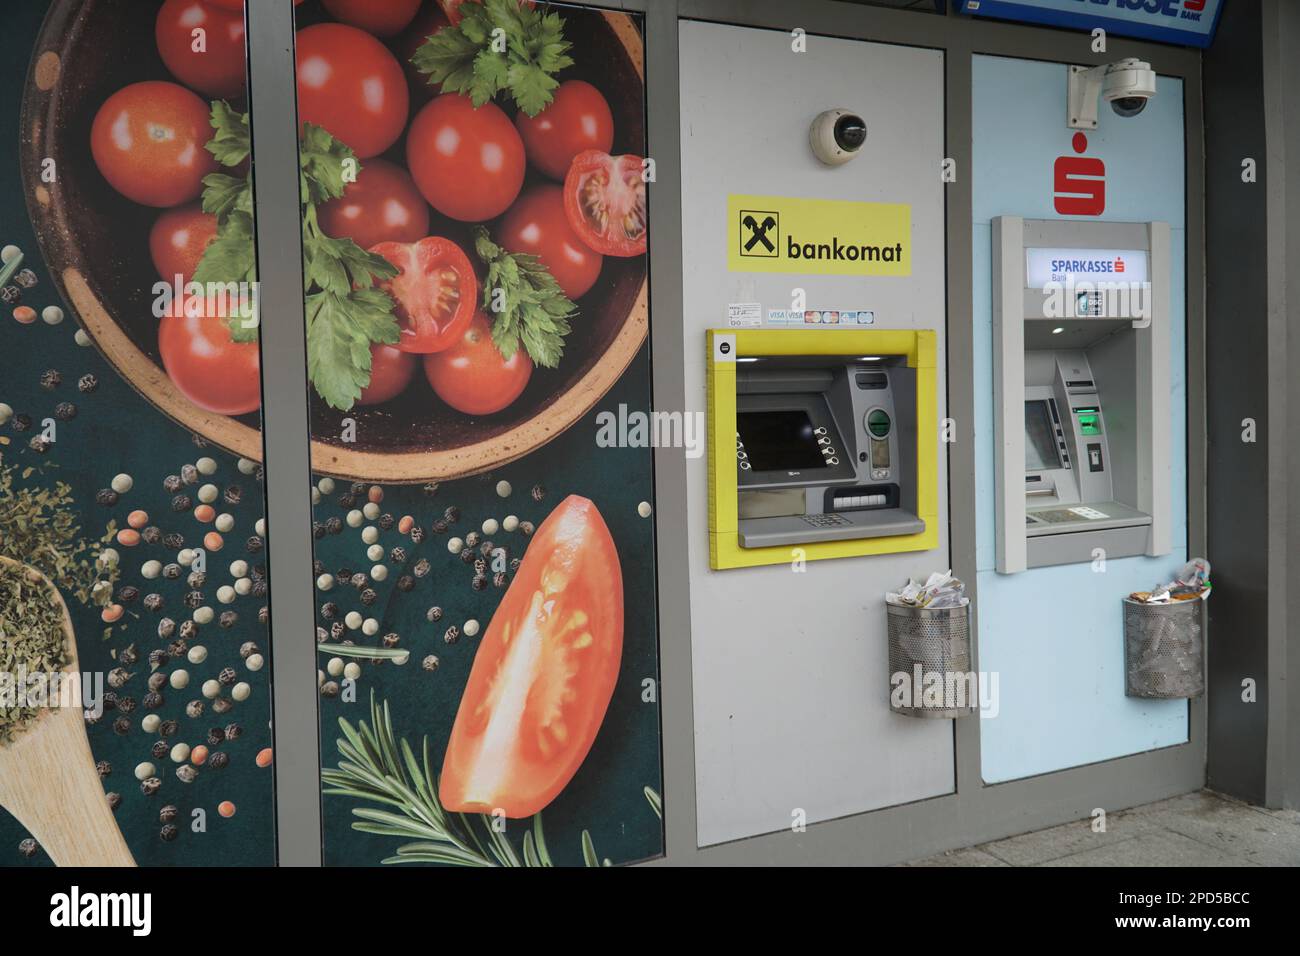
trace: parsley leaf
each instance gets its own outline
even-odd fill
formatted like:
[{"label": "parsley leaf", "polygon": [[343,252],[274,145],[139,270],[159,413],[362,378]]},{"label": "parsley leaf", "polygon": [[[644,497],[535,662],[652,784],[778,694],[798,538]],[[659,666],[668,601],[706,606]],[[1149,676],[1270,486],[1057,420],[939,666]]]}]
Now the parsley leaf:
[{"label": "parsley leaf", "polygon": [[487,266],[487,276],[483,286],[483,309],[494,316],[492,334],[494,343],[505,359],[510,359],[521,344],[534,364],[549,368],[556,368],[563,353],[564,338],[571,330],[569,319],[577,314],[576,306],[563,292],[550,272],[535,255],[509,253],[492,241],[486,229],[480,226],[474,229],[475,252]]},{"label": "parsley leaf", "polygon": [[467,0],[458,8],[463,18],[455,27],[446,27],[420,45],[411,61],[420,72],[427,74],[430,84],[441,84],[442,91],[467,94],[476,108],[505,90],[523,112],[533,117],[551,102],[558,81],[553,76],[574,62],[567,52],[572,45],[563,36],[564,21],[557,13],[541,11],[519,0]]}]

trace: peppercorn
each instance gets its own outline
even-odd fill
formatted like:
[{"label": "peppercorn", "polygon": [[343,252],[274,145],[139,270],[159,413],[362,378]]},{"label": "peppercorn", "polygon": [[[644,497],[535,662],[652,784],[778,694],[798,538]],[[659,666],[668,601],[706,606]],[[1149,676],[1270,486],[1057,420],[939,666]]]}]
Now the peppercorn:
[{"label": "peppercorn", "polygon": [[329,638],[329,635],[325,628],[317,626],[316,631],[316,641],[318,644],[327,642]]},{"label": "peppercorn", "polygon": [[383,647],[390,648],[396,647],[400,640],[400,636],[395,632],[391,632],[384,635],[382,639]]},{"label": "peppercorn", "polygon": [[333,602],[326,602],[321,605],[320,612],[321,617],[326,620],[332,620],[337,617],[339,610],[338,605]]},{"label": "peppercorn", "polygon": [[223,494],[224,503],[234,506],[239,505],[242,499],[242,490],[239,485],[233,484],[226,487]]},{"label": "peppercorn", "polygon": [[177,827],[173,824],[166,824],[161,827],[159,833],[161,839],[165,842],[172,842],[177,838],[179,831]]},{"label": "peppercorn", "polygon": [[148,677],[148,687],[151,692],[160,691],[163,686],[167,683],[168,679],[167,675],[161,671],[157,671]]},{"label": "peppercorn", "polygon": [[389,559],[391,563],[398,564],[402,564],[406,562],[408,558],[408,554],[405,548],[396,545],[389,553]]},{"label": "peppercorn", "polygon": [[460,519],[461,513],[459,508],[455,506],[450,506],[443,512],[443,517],[450,525],[456,522]]},{"label": "peppercorn", "polygon": [[214,747],[219,746],[225,739],[225,733],[223,727],[211,727],[207,732],[206,740],[209,747]]},{"label": "peppercorn", "polygon": [[479,547],[479,553],[484,558],[490,557],[495,548],[493,541],[485,540]]},{"label": "peppercorn", "polygon": [[18,286],[14,285],[5,285],[0,291],[0,300],[9,305],[16,305],[22,301],[22,293]]},{"label": "peppercorn", "polygon": [[349,582],[353,573],[351,569],[347,567],[342,567],[337,570],[335,577],[340,581]]},{"label": "peppercorn", "polygon": [[254,641],[247,641],[242,644],[239,649],[239,654],[241,658],[246,660],[251,655],[259,652],[259,647]]},{"label": "peppercorn", "polygon": [[111,711],[116,709],[117,703],[117,695],[111,691],[104,693],[102,700],[103,708],[104,711]]},{"label": "peppercorn", "polygon": [[427,559],[422,558],[414,565],[412,570],[415,577],[420,578],[424,577],[429,573],[431,566]]},{"label": "peppercorn", "polygon": [[157,777],[150,777],[142,781],[140,787],[145,796],[152,797],[157,793],[161,786],[161,780]]},{"label": "peppercorn", "polygon": [[25,858],[29,859],[35,856],[39,848],[36,840],[29,837],[22,840],[18,846],[19,853]]},{"label": "peppercorn", "polygon": [[508,583],[508,579],[505,572],[497,572],[493,577],[493,583],[495,587],[500,588],[506,587]]},{"label": "peppercorn", "polygon": [[52,390],[62,384],[62,377],[60,371],[53,369],[49,369],[42,373],[39,380],[40,386],[47,390]]},{"label": "peppercorn", "polygon": [[99,384],[95,374],[88,373],[81,376],[78,381],[78,389],[81,393],[88,394],[92,393],[97,390]]},{"label": "peppercorn", "polygon": [[433,522],[432,527],[432,531],[436,534],[443,534],[447,533],[449,527],[448,522],[442,519],[438,519]]},{"label": "peppercorn", "polygon": [[112,769],[111,764],[107,761],[101,760],[96,763],[96,769],[98,776],[102,779],[112,774]]},{"label": "peppercorn", "polygon": [[430,622],[436,622],[442,618],[443,614],[442,608],[438,606],[431,606],[426,613],[426,619]]},{"label": "peppercorn", "polygon": [[142,540],[147,544],[155,545],[161,542],[163,534],[159,528],[155,526],[147,526],[141,533]]},{"label": "peppercorn", "polygon": [[509,563],[509,569],[512,573],[518,570],[521,563],[521,559],[516,557],[511,559]]},{"label": "peppercorn", "polygon": [[388,513],[382,513],[378,519],[377,523],[381,530],[385,531],[390,530],[394,527],[396,520],[392,514]]},{"label": "peppercorn", "polygon": [[255,535],[249,537],[246,542],[246,551],[251,554],[260,553],[264,547],[263,539],[259,536]]},{"label": "peppercorn", "polygon": [[204,705],[202,701],[198,700],[193,700],[188,703],[186,707],[186,713],[189,718],[196,718],[201,716],[204,711]]},{"label": "peppercorn", "polygon": [[219,626],[225,629],[230,629],[237,623],[238,617],[238,613],[232,610],[222,611],[218,618]]},{"label": "peppercorn", "polygon": [[418,544],[422,543],[425,538],[425,533],[423,529],[420,525],[414,525],[410,531],[410,537],[413,543]]},{"label": "peppercorn", "polygon": [[427,482],[423,487],[423,493],[427,496],[431,497],[436,496],[439,488],[439,482]]},{"label": "peppercorn", "polygon": [[487,562],[482,558],[473,558],[473,562],[474,570],[476,575],[485,575],[487,570]]},{"label": "peppercorn", "polygon": [[340,621],[336,621],[331,625],[330,632],[331,637],[334,641],[340,639],[344,634],[346,629],[344,623]]},{"label": "peppercorn", "polygon": [[189,511],[192,507],[192,499],[187,495],[179,494],[174,496],[171,502],[171,507],[173,511],[179,513]]},{"label": "peppercorn", "polygon": [[165,824],[175,822],[179,813],[178,808],[174,805],[167,805],[160,810],[159,817],[159,822]]},{"label": "peppercorn", "polygon": [[162,596],[156,593],[151,593],[146,595],[143,601],[143,605],[147,611],[155,612],[161,609],[164,603]]},{"label": "peppercorn", "polygon": [[444,634],[444,641],[448,644],[453,644],[457,642],[460,635],[460,631],[458,627],[454,625],[450,625],[446,630]]},{"label": "peppercorn", "polygon": [[173,562],[165,565],[162,571],[163,577],[168,580],[178,580],[182,574],[182,567],[178,564]]},{"label": "peppercorn", "polygon": [[414,578],[409,575],[402,575],[397,582],[397,587],[399,591],[406,592],[413,591],[415,584]]},{"label": "peppercorn", "polygon": [[[264,597],[268,594],[269,588],[266,580],[255,580],[251,586],[250,593],[255,597]],[[266,617],[263,615],[261,619],[264,624]]]},{"label": "peppercorn", "polygon": [[439,658],[434,655],[427,655],[422,662],[422,668],[426,671],[431,672],[436,670],[439,665]]},{"label": "peppercorn", "polygon": [[164,703],[164,697],[159,693],[155,691],[145,695],[142,702],[146,710],[158,710]]},{"label": "peppercorn", "polygon": [[182,466],[180,474],[182,482],[186,485],[191,485],[197,482],[199,478],[199,473],[196,467],[190,463]]},{"label": "peppercorn", "polygon": [[126,666],[131,666],[137,663],[139,656],[135,644],[133,643],[118,654],[118,658],[119,662]]},{"label": "peppercorn", "polygon": [[159,648],[151,651],[149,655],[149,664],[155,669],[166,665],[170,658],[165,650]]},{"label": "peppercorn", "polygon": [[179,630],[179,635],[182,640],[189,641],[195,638],[198,633],[198,624],[192,620],[186,620],[181,623]]},{"label": "peppercorn", "polygon": [[177,768],[176,773],[177,778],[182,782],[188,784],[193,783],[198,775],[197,769],[187,763]]},{"label": "peppercorn", "polygon": [[365,606],[370,606],[374,604],[377,599],[377,592],[371,588],[366,588],[361,591],[359,598],[360,602]]},{"label": "peppercorn", "polygon": [[236,671],[231,667],[226,667],[220,671],[217,678],[220,684],[229,685],[234,683],[238,676]]},{"label": "peppercorn", "polygon": [[225,736],[226,740],[231,741],[238,739],[242,734],[242,726],[237,723],[231,723],[225,726]]},{"label": "peppercorn", "polygon": [[107,676],[107,682],[111,688],[120,688],[128,681],[131,676],[123,667],[118,667],[111,670]]},{"label": "peppercorn", "polygon": [[78,411],[77,406],[71,402],[63,402],[56,405],[54,412],[55,419],[66,422],[75,418]]},{"label": "peppercorn", "polygon": [[520,532],[526,536],[530,536],[535,532],[535,527],[533,523],[529,521],[521,521],[519,527]]},{"label": "peppercorn", "polygon": [[353,494],[346,492],[336,498],[337,503],[341,508],[350,509],[355,505],[356,499]]},{"label": "peppercorn", "polygon": [[478,531],[470,531],[465,537],[464,541],[466,548],[473,549],[477,547],[482,539],[482,537]]},{"label": "peppercorn", "polygon": [[188,649],[188,642],[182,639],[178,639],[170,643],[167,648],[168,653],[171,657],[176,658],[183,657]]},{"label": "peppercorn", "polygon": [[123,714],[129,714],[133,712],[136,706],[136,702],[134,698],[129,696],[119,697],[117,703],[117,709]]},{"label": "peppercorn", "polygon": [[356,589],[361,590],[365,588],[368,582],[368,578],[366,574],[358,572],[353,574],[349,580],[350,585]]},{"label": "peppercorn", "polygon": [[117,493],[109,488],[98,490],[95,495],[96,504],[106,507],[113,507],[118,501],[119,497]]},{"label": "peppercorn", "polygon": [[31,288],[38,284],[38,278],[35,272],[29,268],[22,268],[14,277],[15,282],[22,288]]},{"label": "peppercorn", "polygon": [[338,696],[339,692],[339,685],[333,681],[328,681],[321,686],[321,695],[328,698],[333,698]]},{"label": "peppercorn", "polygon": [[192,570],[187,578],[187,583],[189,587],[197,589],[203,587],[206,583],[206,572],[198,570]]},{"label": "peppercorn", "polygon": [[52,442],[43,435],[33,435],[28,444],[29,449],[38,454],[46,454],[52,446]]},{"label": "peppercorn", "polygon": [[218,698],[213,701],[212,705],[213,713],[219,715],[223,715],[232,709],[234,705],[230,699],[226,698]]},{"label": "peppercorn", "polygon": [[217,751],[209,755],[206,765],[213,770],[220,770],[224,768],[228,765],[230,757],[227,753],[221,751]]},{"label": "peppercorn", "polygon": [[[17,413],[12,420],[12,426],[15,431],[20,432],[27,432],[32,426],[32,419],[30,415],[23,413]],[[116,498],[113,499],[115,504]]]},{"label": "peppercorn", "polygon": [[162,759],[166,757],[170,750],[169,744],[163,740],[158,740],[151,746],[151,754],[156,759]]},{"label": "peppercorn", "polygon": [[486,589],[488,581],[485,575],[477,574],[472,578],[471,585],[474,591],[481,591]]},{"label": "peppercorn", "polygon": [[355,481],[350,485],[350,490],[353,495],[361,495],[366,494],[368,487],[365,482]]},{"label": "peppercorn", "polygon": [[110,792],[105,795],[111,811],[116,811],[121,802],[121,795],[115,792]]},{"label": "peppercorn", "polygon": [[163,535],[162,539],[162,543],[168,550],[178,551],[184,546],[185,540],[182,534],[175,532],[170,532]]}]

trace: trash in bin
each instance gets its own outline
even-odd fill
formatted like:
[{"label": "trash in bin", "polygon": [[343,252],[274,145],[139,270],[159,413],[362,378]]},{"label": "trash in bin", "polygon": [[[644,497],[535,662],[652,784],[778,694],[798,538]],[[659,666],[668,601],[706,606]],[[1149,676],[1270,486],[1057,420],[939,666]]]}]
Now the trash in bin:
[{"label": "trash in bin", "polygon": [[1208,598],[1212,587],[1210,580],[1210,564],[1205,558],[1195,558],[1185,564],[1179,571],[1174,581],[1156,587],[1149,591],[1134,592],[1129,596],[1131,600],[1141,604],[1167,604],[1173,602]]},{"label": "trash in bin", "polygon": [[910,580],[899,591],[886,593],[891,709],[900,714],[916,717],[954,718],[973,713],[978,705],[977,675],[972,670],[968,611],[969,599],[964,595],[964,583],[946,571],[933,573],[923,584]]},{"label": "trash in bin", "polygon": [[1182,699],[1198,697],[1204,692],[1204,603],[1211,590],[1210,565],[1205,559],[1197,558],[1184,565],[1172,582],[1158,586],[1147,592],[1134,592],[1124,602],[1124,628],[1126,667],[1126,694],[1131,697],[1158,699]]},{"label": "trash in bin", "polygon": [[886,601],[891,604],[910,607],[945,608],[964,607],[970,602],[964,593],[964,583],[951,575],[951,570],[931,574],[923,585],[911,580],[898,592],[886,592]]}]

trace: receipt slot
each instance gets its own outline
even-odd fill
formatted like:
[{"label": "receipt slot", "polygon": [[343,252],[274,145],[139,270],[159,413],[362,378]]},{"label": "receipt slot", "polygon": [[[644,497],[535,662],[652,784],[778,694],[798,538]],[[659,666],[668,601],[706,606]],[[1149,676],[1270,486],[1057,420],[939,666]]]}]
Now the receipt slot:
[{"label": "receipt slot", "polygon": [[709,472],[710,561],[714,569],[786,563],[798,557],[808,560],[931,549],[938,544],[937,428],[935,337],[934,331],[720,330],[708,332]]},{"label": "receipt slot", "polygon": [[1031,567],[1093,561],[1100,550],[1107,558],[1170,552],[1169,373],[1169,228],[1167,224],[1024,220],[1014,216],[993,219],[993,312],[997,510],[996,569],[1007,574]]}]

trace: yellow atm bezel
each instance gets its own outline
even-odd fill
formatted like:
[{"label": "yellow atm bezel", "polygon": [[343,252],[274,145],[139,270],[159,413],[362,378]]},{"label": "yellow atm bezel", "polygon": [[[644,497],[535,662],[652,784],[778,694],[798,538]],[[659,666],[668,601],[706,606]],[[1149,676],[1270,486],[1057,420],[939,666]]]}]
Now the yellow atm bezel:
[{"label": "yellow atm bezel", "polygon": [[[752,330],[718,329],[707,331],[708,470],[710,566],[715,570],[789,563],[796,559],[815,560],[928,550],[938,547],[938,440],[936,334],[934,330]],[[916,534],[744,549],[738,541],[738,486],[735,448],[736,420],[736,362],[715,360],[715,336],[735,338],[735,357],[798,355],[902,355],[916,372],[916,463],[918,516],[925,521],[925,530]]]}]

